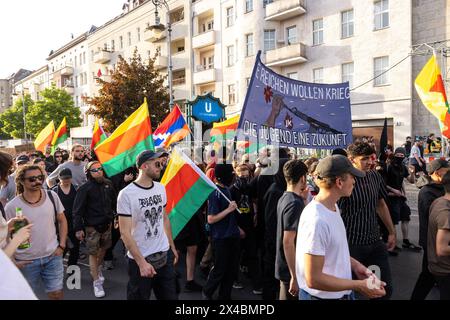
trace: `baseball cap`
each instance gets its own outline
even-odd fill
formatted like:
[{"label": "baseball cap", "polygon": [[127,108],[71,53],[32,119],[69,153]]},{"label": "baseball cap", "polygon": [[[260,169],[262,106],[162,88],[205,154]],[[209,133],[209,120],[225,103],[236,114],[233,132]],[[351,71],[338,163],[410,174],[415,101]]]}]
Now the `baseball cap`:
[{"label": "baseball cap", "polygon": [[442,168],[449,168],[450,166],[449,162],[445,160],[441,159],[436,159],[432,161],[431,162],[429,166],[429,173],[432,174],[436,171]]},{"label": "baseball cap", "polygon": [[65,179],[72,178],[72,173],[70,169],[69,168],[66,168],[62,169],[58,176],[59,176],[60,179]]},{"label": "baseball cap", "polygon": [[161,153],[161,157],[168,156],[169,156],[169,154],[166,150],[165,148],[159,147],[157,148],[156,148],[155,152],[157,153]]},{"label": "baseball cap", "polygon": [[154,159],[156,159],[161,157],[165,154],[162,152],[157,152],[150,150],[147,150],[143,151],[137,156],[136,161],[136,165],[138,169],[142,166],[142,164],[149,160]]},{"label": "baseball cap", "polygon": [[333,155],[325,158],[320,161],[316,168],[315,172],[319,178],[334,177],[339,176],[346,173],[349,173],[357,177],[365,177],[365,173],[362,171],[355,168],[352,164],[348,158],[342,155]]},{"label": "baseball cap", "polygon": [[16,164],[20,165],[21,164],[28,163],[30,160],[28,156],[24,155],[20,155],[20,156],[16,158]]}]

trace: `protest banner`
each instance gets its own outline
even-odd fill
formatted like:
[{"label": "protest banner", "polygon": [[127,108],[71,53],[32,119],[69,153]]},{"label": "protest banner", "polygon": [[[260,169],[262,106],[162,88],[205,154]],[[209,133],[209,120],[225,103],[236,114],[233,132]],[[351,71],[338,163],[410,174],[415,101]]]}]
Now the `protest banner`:
[{"label": "protest banner", "polygon": [[275,144],[281,146],[318,149],[326,149],[343,148],[352,142],[352,130],[349,83],[327,84],[309,83],[287,78],[272,71],[263,64],[258,53],[240,119],[239,123],[237,140],[252,139],[264,144]]}]

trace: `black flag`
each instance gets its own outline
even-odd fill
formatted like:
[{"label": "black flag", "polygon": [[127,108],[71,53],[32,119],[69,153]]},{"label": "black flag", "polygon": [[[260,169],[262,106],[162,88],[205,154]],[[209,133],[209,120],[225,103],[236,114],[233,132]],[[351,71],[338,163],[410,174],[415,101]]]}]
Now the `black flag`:
[{"label": "black flag", "polygon": [[388,141],[387,124],[387,118],[385,118],[384,123],[383,129],[380,138],[380,147],[379,158],[380,160],[384,158],[385,153],[385,149],[387,146]]}]

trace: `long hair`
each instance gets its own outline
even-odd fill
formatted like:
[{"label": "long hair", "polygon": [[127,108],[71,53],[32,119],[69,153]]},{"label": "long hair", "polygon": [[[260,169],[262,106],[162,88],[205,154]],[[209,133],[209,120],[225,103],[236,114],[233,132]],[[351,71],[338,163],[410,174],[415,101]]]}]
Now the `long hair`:
[{"label": "long hair", "polygon": [[3,183],[8,184],[8,178],[9,172],[13,164],[13,159],[11,155],[7,153],[3,152],[0,151],[0,185]]},{"label": "long hair", "polygon": [[34,170],[38,170],[42,173],[41,174],[45,176],[45,174],[40,166],[36,165],[26,165],[18,169],[15,180],[16,184],[16,195],[19,195],[24,193],[24,188],[23,184],[26,173],[26,172]]}]

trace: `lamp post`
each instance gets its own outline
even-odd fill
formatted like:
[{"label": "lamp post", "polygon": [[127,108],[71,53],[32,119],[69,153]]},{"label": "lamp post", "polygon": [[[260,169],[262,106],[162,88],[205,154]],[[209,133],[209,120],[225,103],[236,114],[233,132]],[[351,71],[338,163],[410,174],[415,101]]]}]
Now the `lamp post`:
[{"label": "lamp post", "polygon": [[158,12],[158,8],[166,7],[167,13],[167,17],[168,45],[167,43],[168,49],[168,79],[169,87],[170,103],[169,101],[170,112],[173,108],[174,104],[173,98],[172,71],[173,70],[171,52],[171,34],[172,30],[171,26],[169,10],[169,6],[166,0],[151,0],[155,7],[155,24],[149,27],[151,30],[156,29],[161,32],[165,30],[165,26],[160,23],[160,18]]},{"label": "lamp post", "polygon": [[[23,84],[21,84],[22,90],[22,101],[23,117],[23,121],[24,137],[25,143],[29,142],[27,140],[26,123],[26,118],[25,101],[25,91],[24,93],[25,88],[24,88]],[[12,95],[17,96],[19,95],[14,90],[12,94]]]}]

